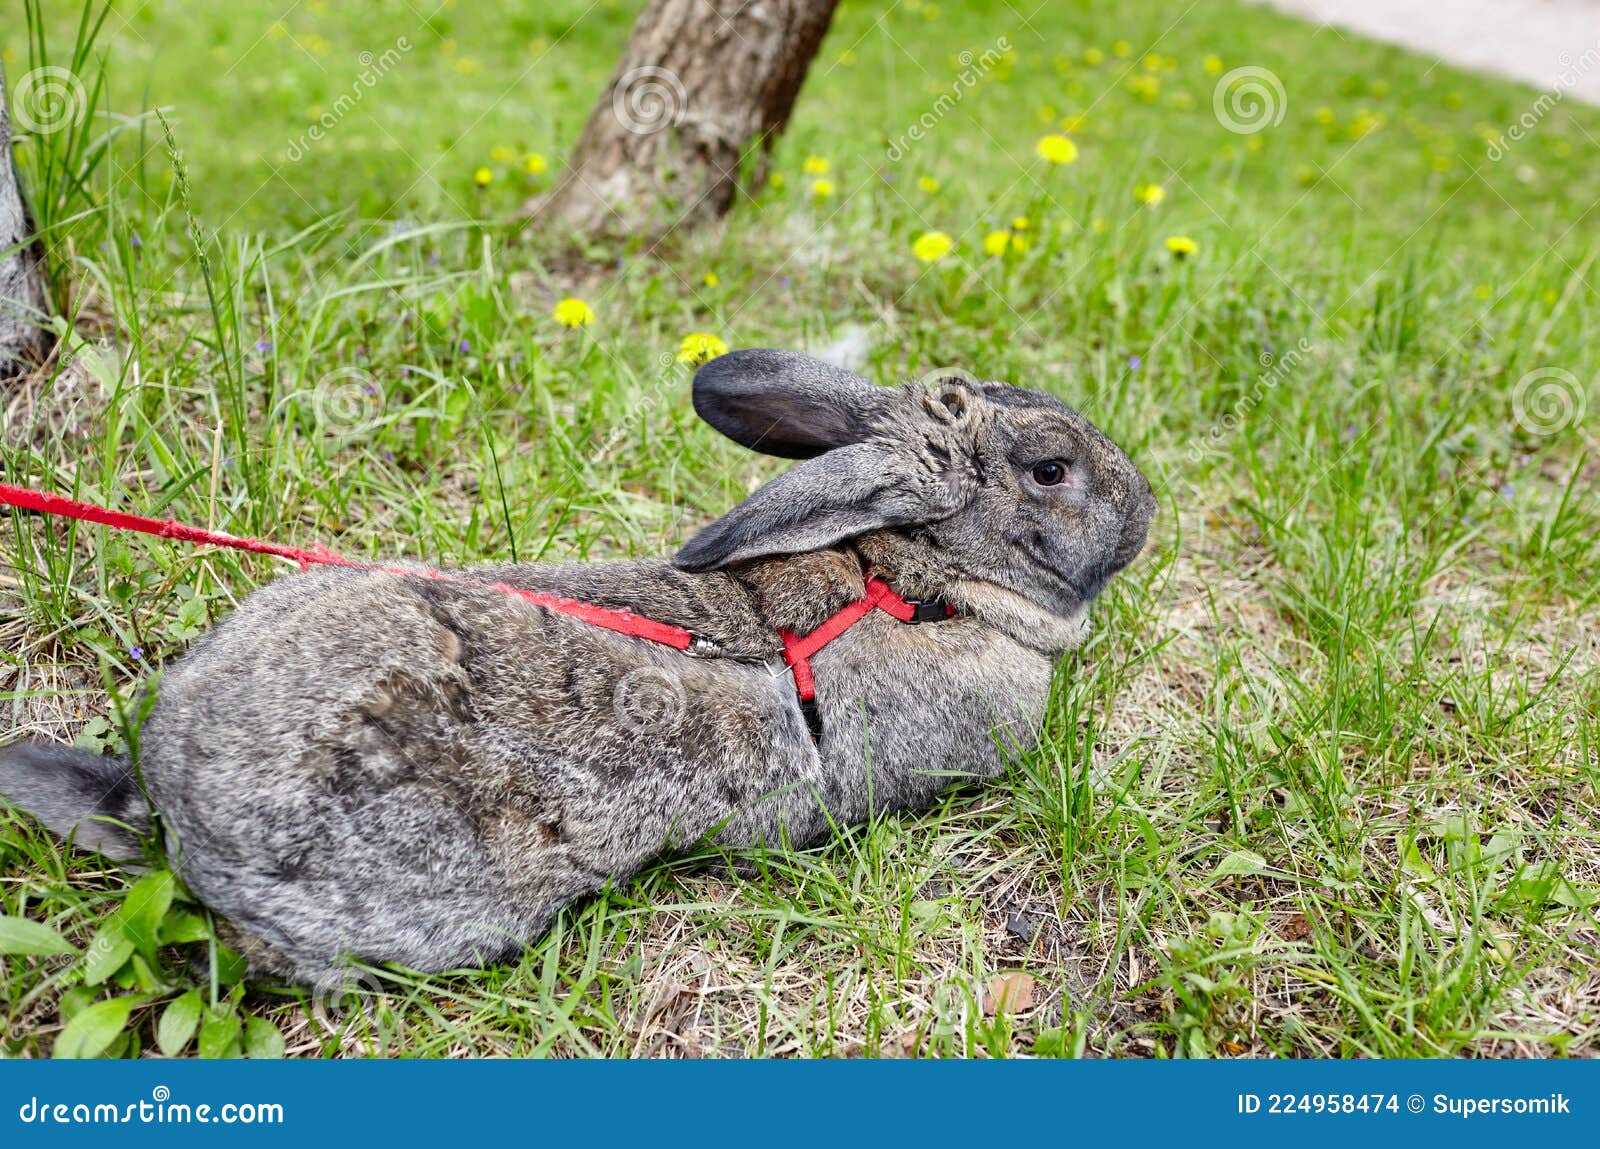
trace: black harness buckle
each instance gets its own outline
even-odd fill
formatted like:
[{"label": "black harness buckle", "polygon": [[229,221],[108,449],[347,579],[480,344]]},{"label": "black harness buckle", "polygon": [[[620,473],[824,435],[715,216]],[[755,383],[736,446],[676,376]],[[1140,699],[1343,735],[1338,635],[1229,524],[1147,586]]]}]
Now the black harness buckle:
[{"label": "black harness buckle", "polygon": [[913,609],[912,616],[905,621],[913,624],[934,621],[942,621],[953,615],[953,610],[944,599],[930,599],[928,600],[905,600]]}]

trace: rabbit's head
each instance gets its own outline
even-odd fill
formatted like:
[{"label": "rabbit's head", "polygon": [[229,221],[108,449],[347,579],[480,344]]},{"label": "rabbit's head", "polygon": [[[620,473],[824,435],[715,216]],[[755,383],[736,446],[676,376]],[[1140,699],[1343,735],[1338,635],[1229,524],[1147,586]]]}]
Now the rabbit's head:
[{"label": "rabbit's head", "polygon": [[705,571],[745,560],[819,550],[876,530],[893,529],[927,551],[952,578],[1000,588],[1059,618],[1078,618],[1107,581],[1142,551],[1156,504],[1148,481],[1120,448],[1083,417],[1049,395],[1001,383],[979,382],[954,374],[885,389],[828,364],[791,352],[751,350],[722,355],[699,370],[692,385],[695,410],[716,429],[752,450],[804,460],[695,535],[674,560],[684,570]]}]

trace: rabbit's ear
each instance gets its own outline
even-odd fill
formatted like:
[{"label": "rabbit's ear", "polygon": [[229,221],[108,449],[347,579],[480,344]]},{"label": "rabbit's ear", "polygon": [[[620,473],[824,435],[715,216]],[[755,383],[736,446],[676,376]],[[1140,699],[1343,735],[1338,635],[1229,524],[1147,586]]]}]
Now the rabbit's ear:
[{"label": "rabbit's ear", "polygon": [[805,459],[833,449],[862,441],[868,433],[871,415],[883,403],[879,388],[853,373],[797,353],[777,350],[742,350],[721,355],[697,370],[691,392],[696,412],[715,429],[744,446],[769,455]]},{"label": "rabbit's ear", "polygon": [[698,573],[748,559],[818,550],[872,530],[936,520],[954,512],[954,491],[939,476],[904,460],[880,444],[866,443],[841,447],[799,465],[762,487],[732,510],[700,531],[674,558],[675,567]]}]

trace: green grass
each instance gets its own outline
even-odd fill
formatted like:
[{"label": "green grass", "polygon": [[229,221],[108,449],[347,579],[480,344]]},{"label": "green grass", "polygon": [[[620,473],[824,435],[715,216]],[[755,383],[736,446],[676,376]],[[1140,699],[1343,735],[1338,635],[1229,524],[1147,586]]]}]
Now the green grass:
[{"label": "green grass", "polygon": [[[436,978],[376,970],[359,998],[317,1003],[273,986],[247,986],[197,907],[66,850],[19,812],[0,813],[0,913],[50,925],[9,947],[82,951],[0,957],[8,1054],[78,1049],[235,1051],[660,1055],[1549,1055],[1600,1052],[1599,638],[1595,244],[1600,112],[1563,101],[1497,163],[1485,142],[1531,108],[1537,93],[1232,3],[1017,4],[845,5],[776,156],[785,184],[740,203],[724,229],[584,248],[520,225],[516,208],[557,174],[639,6],[546,2],[508,19],[451,4],[281,5],[239,0],[214,16],[153,0],[116,6],[92,47],[74,53],[78,14],[53,10],[40,27],[51,58],[79,73],[96,114],[18,149],[50,243],[56,299],[76,330],[69,351],[7,392],[0,450],[5,476],[133,510],[362,555],[460,561],[662,554],[780,465],[744,454],[695,421],[673,353],[684,333],[712,331],[737,346],[817,347],[864,329],[873,375],[891,381],[947,364],[1053,391],[1083,408],[1144,465],[1164,499],[1150,550],[1098,605],[1096,638],[1062,665],[1045,742],[1001,783],[847,832],[827,848],[735,866],[718,853],[664,862],[624,889],[572,906],[517,965]],[[122,698],[280,565],[15,516],[0,522],[0,688],[13,734],[117,743],[135,729],[106,699]],[[1218,123],[1207,55],[1272,71],[1285,92],[1281,123],[1244,135]],[[1014,50],[895,164],[883,152],[1003,35]],[[400,61],[296,163],[286,151],[401,36]],[[1032,154],[1036,138],[1074,115],[1078,162],[1052,171]],[[7,21],[0,42],[10,83],[42,60],[22,21]],[[986,259],[982,237],[1020,214],[1029,218],[1027,253]],[[957,252],[930,268],[910,256],[911,241],[934,228],[956,237]],[[548,314],[569,293],[594,305],[596,325],[565,333]],[[995,977],[1033,976],[1027,1009],[992,1010]],[[801,163],[826,156],[837,194],[813,201]],[[1527,375],[1558,370],[1550,410]],[[1197,241],[1192,259],[1168,256],[1169,235]],[[1151,181],[1167,193],[1153,209],[1132,194]],[[522,175],[528,151],[549,157],[544,176]]]}]

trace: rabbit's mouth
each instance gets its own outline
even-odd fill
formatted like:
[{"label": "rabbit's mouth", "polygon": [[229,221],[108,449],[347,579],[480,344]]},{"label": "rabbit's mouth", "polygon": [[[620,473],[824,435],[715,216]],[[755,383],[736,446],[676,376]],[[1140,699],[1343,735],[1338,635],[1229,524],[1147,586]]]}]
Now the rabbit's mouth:
[{"label": "rabbit's mouth", "polygon": [[1052,598],[1068,605],[1066,610],[1056,612],[1068,616],[1087,609],[1109,580],[1114,571],[1089,572],[1087,577],[1074,578],[1035,546],[1025,542],[1018,545],[1021,552],[1045,577],[1053,587]]}]

